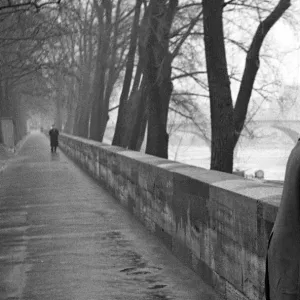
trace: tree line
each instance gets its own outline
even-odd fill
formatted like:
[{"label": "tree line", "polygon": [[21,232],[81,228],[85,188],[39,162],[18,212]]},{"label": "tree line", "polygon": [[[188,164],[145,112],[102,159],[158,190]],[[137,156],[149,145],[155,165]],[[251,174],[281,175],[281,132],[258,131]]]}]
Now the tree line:
[{"label": "tree line", "polygon": [[[0,45],[0,106],[1,116],[14,115],[16,119],[25,120],[24,112],[38,112],[55,118],[57,126],[67,133],[102,142],[111,112],[117,109],[118,113],[112,141],[113,145],[139,151],[145,138],[146,153],[168,159],[170,117],[176,116],[179,124],[185,122],[193,124],[201,137],[211,143],[211,169],[232,173],[234,152],[246,122],[253,117],[249,109],[249,102],[268,100],[273,90],[269,88],[277,79],[259,72],[270,67],[270,59],[264,47],[268,33],[279,19],[292,20],[293,14],[289,14],[290,0],[267,1],[243,0],[84,0],[67,1],[30,1],[31,5],[23,6],[24,1],[8,1],[6,6],[0,7],[1,40]],[[238,53],[240,66],[236,67],[227,60],[232,50]],[[210,110],[210,120],[206,120],[202,103],[208,103]],[[238,92],[234,99],[232,87],[233,82],[238,82]]]}]

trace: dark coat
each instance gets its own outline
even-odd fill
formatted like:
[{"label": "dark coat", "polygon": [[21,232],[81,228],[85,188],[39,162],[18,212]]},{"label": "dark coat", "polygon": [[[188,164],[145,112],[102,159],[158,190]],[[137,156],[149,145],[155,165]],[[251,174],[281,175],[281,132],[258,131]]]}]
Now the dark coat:
[{"label": "dark coat", "polygon": [[58,138],[59,132],[56,128],[52,128],[49,132],[50,139],[50,143],[51,147],[57,147],[58,145]]},{"label": "dark coat", "polygon": [[300,256],[300,143],[299,141],[290,154],[287,164],[282,196],[280,205],[269,241],[268,246],[266,264],[265,291],[266,300],[295,300],[300,299],[300,278],[299,274]]}]

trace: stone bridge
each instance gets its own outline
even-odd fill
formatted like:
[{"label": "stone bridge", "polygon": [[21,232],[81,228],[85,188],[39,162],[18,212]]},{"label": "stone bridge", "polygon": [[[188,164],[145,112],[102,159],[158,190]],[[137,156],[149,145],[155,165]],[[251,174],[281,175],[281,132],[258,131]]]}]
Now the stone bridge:
[{"label": "stone bridge", "polygon": [[[256,120],[251,122],[242,129],[250,136],[255,136],[255,131],[256,133],[259,129],[268,128],[273,128],[278,130],[282,132],[290,138],[296,143],[300,136],[300,120]],[[172,130],[172,128],[177,128],[174,131],[185,133],[189,133],[198,137],[204,140],[210,147],[210,143],[209,139],[204,139],[203,135],[196,125],[192,123],[186,124],[173,124],[169,126],[169,130]],[[210,127],[207,131],[207,136],[210,137]]]},{"label": "stone bridge", "polygon": [[[265,260],[268,238],[275,220],[283,187],[248,180],[229,174],[199,168],[61,133],[60,140],[60,153],[50,154],[48,140],[43,134],[36,134],[28,137],[15,158],[11,159],[0,176],[0,299],[76,299],[80,300],[103,299],[107,300],[126,299],[144,300],[167,299],[205,300],[214,299],[225,299],[264,300],[264,282]],[[77,167],[69,158],[76,162]]]},{"label": "stone bridge", "polygon": [[300,120],[255,120],[257,121],[252,121],[249,125],[244,127],[244,130],[250,133],[250,134],[258,130],[258,129],[267,128],[274,128],[282,132],[292,139],[295,143],[297,142],[300,137]]}]

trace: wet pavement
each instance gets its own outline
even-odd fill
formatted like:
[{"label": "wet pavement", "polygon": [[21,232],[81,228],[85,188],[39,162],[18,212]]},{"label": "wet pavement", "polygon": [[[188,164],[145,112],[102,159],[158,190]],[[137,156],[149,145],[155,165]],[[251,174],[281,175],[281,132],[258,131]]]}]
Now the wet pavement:
[{"label": "wet pavement", "polygon": [[153,236],[111,196],[92,179],[78,168],[75,164],[59,151],[55,154],[51,154],[47,138],[41,134],[31,134],[16,157],[10,161],[7,167],[0,175],[0,300],[43,300],[86,300],[141,299],[145,300],[168,299],[200,300],[219,299],[214,291],[200,280],[196,274],[182,264]]}]

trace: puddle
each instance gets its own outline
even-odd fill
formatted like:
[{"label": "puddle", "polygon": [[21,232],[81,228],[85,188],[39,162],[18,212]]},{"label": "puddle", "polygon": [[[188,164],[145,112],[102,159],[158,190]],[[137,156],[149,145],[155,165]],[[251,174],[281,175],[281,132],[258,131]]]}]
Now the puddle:
[{"label": "puddle", "polygon": [[129,272],[133,270],[137,270],[136,269],[135,267],[130,267],[132,268],[126,268],[119,271],[122,272]]},{"label": "puddle", "polygon": [[134,275],[139,275],[152,274],[148,271],[137,271],[132,273]]},{"label": "puddle", "polygon": [[168,285],[163,284],[159,285],[159,284],[152,286],[147,289],[160,289],[165,287]]}]

